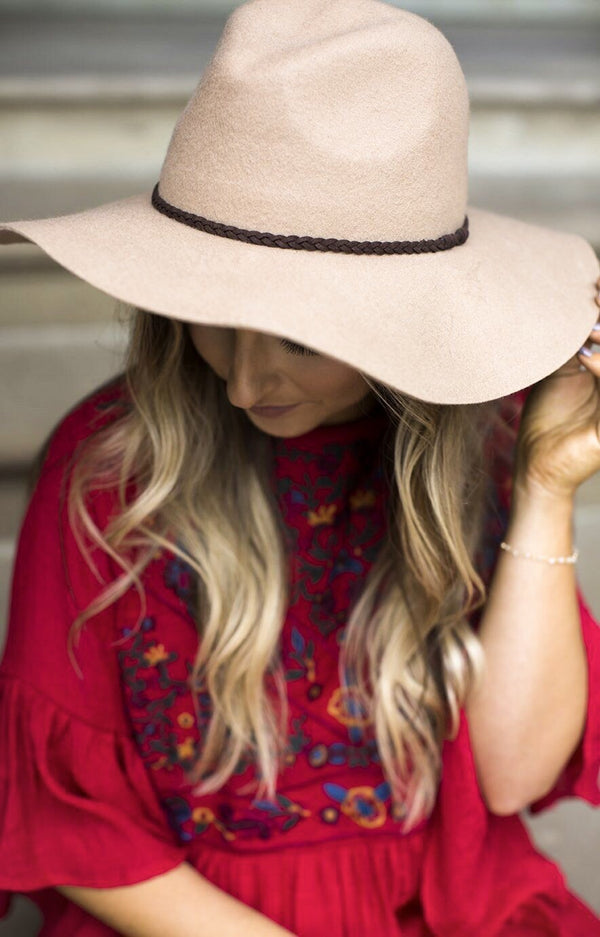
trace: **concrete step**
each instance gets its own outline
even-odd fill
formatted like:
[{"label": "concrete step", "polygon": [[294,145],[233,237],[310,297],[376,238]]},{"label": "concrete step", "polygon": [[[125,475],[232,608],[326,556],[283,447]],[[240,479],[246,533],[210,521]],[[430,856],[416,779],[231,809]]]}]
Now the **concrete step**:
[{"label": "concrete step", "polygon": [[7,466],[26,466],[60,415],[85,393],[122,370],[123,333],[117,322],[68,323],[70,324],[6,326],[0,327],[0,372],[2,376],[2,393],[0,405],[0,464]]},{"label": "concrete step", "polygon": [[[536,0],[453,0],[450,5],[447,0],[387,0],[393,5],[397,5],[429,18],[443,17],[452,21],[473,20],[480,22],[532,22],[554,20],[559,22],[576,20],[585,22],[597,21],[599,13],[596,0]],[[234,0],[95,0],[94,8],[99,12],[108,13],[121,19],[141,13],[154,12],[159,15],[183,15],[193,12],[213,13],[224,15],[240,4]],[[82,0],[3,0],[3,10],[13,12],[27,12],[32,14],[49,13],[63,14],[67,12],[80,12]]]},{"label": "concrete step", "polygon": [[16,534],[20,527],[29,496],[31,483],[29,466],[21,469],[8,469],[0,472],[0,543],[5,544],[5,554],[7,550],[6,544],[12,543]]},{"label": "concrete step", "polygon": [[598,887],[598,855],[600,855],[600,812],[585,801],[571,799],[561,803],[550,810],[534,816],[525,814],[523,818],[539,850],[555,860],[564,872],[567,883],[596,912],[600,913],[600,891]]},{"label": "concrete step", "polygon": [[[430,18],[443,17],[452,21],[473,20],[480,22],[532,22],[553,20],[560,21],[597,21],[599,13],[596,0],[544,0],[544,4],[537,0],[453,0],[450,5],[447,0],[387,0],[393,4]],[[94,8],[99,12],[108,13],[122,19],[136,14],[149,12],[169,16],[201,11],[205,14],[210,13],[224,15],[240,4],[234,0],[95,0]],[[81,0],[3,0],[3,9],[8,12],[26,12],[37,15],[45,13],[64,14],[68,12],[81,12]]]},{"label": "concrete step", "polygon": [[112,298],[70,275],[33,245],[14,245],[0,252],[0,372],[2,376],[2,394],[0,400],[0,469],[24,469],[32,460],[38,448],[56,422],[75,401],[122,369],[128,329],[124,308]]},{"label": "concrete step", "polygon": [[[170,0],[168,9],[154,11],[150,8],[125,11],[126,5],[119,0],[123,16],[104,10],[98,2],[85,10],[79,2],[77,9],[28,11],[27,0],[17,0],[17,10],[8,11],[8,0],[4,0],[0,9],[0,74],[5,76],[91,74],[120,76],[125,74],[170,75],[198,75],[225,22],[225,13],[193,0],[193,8],[187,11],[176,8]],[[485,9],[484,0],[473,0],[470,11],[461,12],[457,0],[451,4],[443,0],[427,3],[399,3],[404,8],[418,8],[443,30],[454,46],[468,76],[480,70],[497,74],[509,83],[523,77],[555,77],[558,66],[567,82],[594,71],[593,60],[597,51],[597,29],[600,24],[600,10],[595,0],[589,0],[585,8],[575,0],[563,1],[563,16],[546,0],[543,6],[535,0],[537,17],[519,15],[522,4],[497,0],[496,9],[500,17],[478,16],[476,11]]]},{"label": "concrete step", "polygon": [[43,922],[42,915],[30,899],[17,895],[13,901],[10,912],[5,919],[0,920],[0,937],[37,937],[40,931]]},{"label": "concrete step", "polygon": [[70,323],[90,324],[110,321],[116,313],[117,301],[70,274],[35,246],[30,244],[14,244],[0,250],[0,328],[38,325],[48,327],[55,325],[62,327]]}]

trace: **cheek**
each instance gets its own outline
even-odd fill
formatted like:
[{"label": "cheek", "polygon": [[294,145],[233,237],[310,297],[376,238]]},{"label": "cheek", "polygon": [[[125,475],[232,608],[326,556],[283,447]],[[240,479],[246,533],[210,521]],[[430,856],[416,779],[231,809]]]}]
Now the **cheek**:
[{"label": "cheek", "polygon": [[212,367],[216,370],[223,369],[226,352],[225,341],[225,336],[217,333],[224,331],[197,324],[189,324],[188,327],[190,338],[196,350],[203,359]]},{"label": "cheek", "polygon": [[207,335],[207,331],[204,326],[196,324],[187,324],[188,333],[193,344],[199,354],[203,355],[205,350],[208,346]]},{"label": "cheek", "polygon": [[322,396],[327,396],[354,401],[361,398],[370,390],[358,371],[340,363],[335,363],[330,360],[327,368],[324,368],[321,374],[313,373],[311,383],[314,389],[316,387]]}]

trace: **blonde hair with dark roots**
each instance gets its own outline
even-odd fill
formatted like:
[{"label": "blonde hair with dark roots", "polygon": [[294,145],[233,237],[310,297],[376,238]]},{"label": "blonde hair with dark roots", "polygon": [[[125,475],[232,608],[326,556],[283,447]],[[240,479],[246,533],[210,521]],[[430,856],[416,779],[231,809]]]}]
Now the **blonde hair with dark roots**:
[{"label": "blonde hair with dark roots", "polygon": [[[68,518],[82,553],[91,566],[85,534],[124,570],[73,620],[71,642],[86,620],[113,603],[133,584],[140,596],[139,628],[147,610],[142,571],[164,549],[180,557],[194,570],[199,647],[190,680],[197,715],[199,690],[209,692],[212,706],[201,752],[186,777],[198,795],[220,789],[244,758],[255,759],[259,796],[274,796],[288,739],[286,687],[278,652],[280,633],[290,599],[283,523],[269,480],[270,437],[257,429],[242,410],[230,406],[224,383],[196,352],[185,323],[126,306],[131,322],[124,374],[131,402],[77,450],[68,498]],[[340,655],[340,680],[362,702],[373,723],[383,769],[408,829],[432,810],[439,780],[441,743],[457,731],[459,710],[481,669],[481,647],[468,619],[485,601],[486,587],[473,561],[481,537],[489,475],[484,456],[485,440],[497,418],[498,402],[474,405],[437,405],[407,396],[362,375],[390,417],[386,459],[389,488],[386,531],[377,556],[349,615]],[[86,506],[87,493],[112,488],[120,506],[104,530],[99,530]],[[135,479],[136,498],[126,498],[127,485]]]}]

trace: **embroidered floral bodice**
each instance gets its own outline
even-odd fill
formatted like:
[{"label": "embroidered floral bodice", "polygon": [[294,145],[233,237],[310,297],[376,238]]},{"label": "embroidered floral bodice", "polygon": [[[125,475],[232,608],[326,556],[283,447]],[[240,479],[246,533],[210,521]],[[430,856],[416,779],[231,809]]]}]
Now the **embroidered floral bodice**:
[{"label": "embroidered floral bodice", "polygon": [[280,646],[290,708],[288,753],[275,801],[255,800],[243,791],[255,777],[254,765],[244,764],[220,793],[196,797],[182,775],[191,764],[202,741],[202,728],[210,712],[210,700],[204,694],[201,725],[197,725],[187,682],[198,642],[190,567],[173,554],[159,558],[146,580],[150,590],[149,611],[140,631],[119,652],[127,704],[132,716],[137,744],[159,790],[176,834],[185,842],[197,837],[241,849],[276,844],[282,837],[299,842],[321,840],[324,824],[333,828],[326,836],[396,828],[399,817],[391,806],[390,789],[382,774],[373,732],[356,700],[341,690],[338,668],[339,651],[349,606],[378,552],[385,525],[386,486],[381,456],[386,417],[378,408],[375,413],[344,424],[319,427],[294,439],[273,438],[273,484],[291,542],[291,600],[282,630]]}]

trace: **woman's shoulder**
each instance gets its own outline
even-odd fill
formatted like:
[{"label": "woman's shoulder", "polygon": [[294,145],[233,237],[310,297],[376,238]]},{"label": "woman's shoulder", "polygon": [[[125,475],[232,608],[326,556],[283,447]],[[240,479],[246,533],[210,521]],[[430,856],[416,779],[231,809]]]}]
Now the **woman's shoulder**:
[{"label": "woman's shoulder", "polygon": [[[70,630],[78,615],[96,599],[104,586],[114,579],[115,570],[107,553],[85,539],[87,559],[81,549],[82,532],[77,537],[71,525],[66,496],[70,479],[71,456],[76,453],[77,444],[104,423],[122,394],[122,382],[116,378],[96,389],[74,405],[56,425],[47,440],[45,457],[41,461],[39,474],[33,485],[17,539],[10,591],[8,631],[0,672],[3,678],[33,685],[48,703],[86,719],[92,725],[110,727],[120,724],[120,708],[104,698],[116,682],[114,652],[111,645],[115,632],[115,608],[113,604],[100,609],[71,645]],[[95,521],[103,521],[104,501],[95,497],[92,507]]]},{"label": "woman's shoulder", "polygon": [[59,418],[42,442],[30,467],[29,484],[30,490],[34,489],[43,465],[47,470],[51,467],[63,467],[76,451],[78,445],[126,411],[132,405],[124,373],[120,373],[89,392],[73,404],[70,409]]}]

